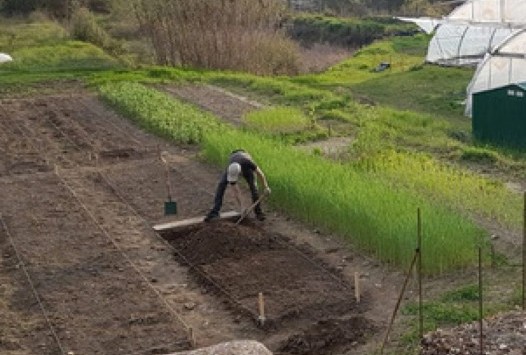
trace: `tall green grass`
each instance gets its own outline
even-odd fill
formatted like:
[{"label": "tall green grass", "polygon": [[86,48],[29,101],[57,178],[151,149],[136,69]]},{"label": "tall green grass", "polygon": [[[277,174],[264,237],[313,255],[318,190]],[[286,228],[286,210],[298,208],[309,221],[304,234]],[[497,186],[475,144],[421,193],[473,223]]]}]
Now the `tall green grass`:
[{"label": "tall green grass", "polygon": [[500,223],[504,227],[519,230],[523,221],[523,215],[522,196],[512,192],[501,182],[481,177],[472,172],[442,164],[429,156],[419,153],[402,153],[392,150],[383,152],[373,158],[358,162],[355,166],[398,186],[403,186],[431,199],[442,205],[451,206],[463,214],[482,218]]},{"label": "tall green grass", "polygon": [[214,118],[153,89],[137,84],[108,84],[100,88],[101,95],[111,104],[146,128],[183,142],[202,142],[203,154],[208,160],[216,164],[223,164],[230,151],[243,146],[250,151],[264,170],[274,192],[270,200],[275,206],[304,221],[329,231],[338,233],[348,238],[356,246],[393,265],[404,266],[408,263],[415,248],[416,232],[416,210],[421,207],[424,218],[424,270],[429,273],[439,273],[449,269],[468,265],[475,260],[475,244],[482,242],[483,232],[470,222],[457,214],[423,199],[410,191],[402,188],[397,191],[393,186],[369,173],[360,171],[347,164],[334,163],[296,150],[291,147],[249,132],[244,132],[217,125]]}]

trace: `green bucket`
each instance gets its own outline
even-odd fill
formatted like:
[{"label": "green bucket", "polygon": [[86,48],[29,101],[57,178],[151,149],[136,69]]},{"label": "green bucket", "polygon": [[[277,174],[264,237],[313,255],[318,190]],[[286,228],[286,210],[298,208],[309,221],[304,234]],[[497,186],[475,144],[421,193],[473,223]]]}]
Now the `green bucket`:
[{"label": "green bucket", "polygon": [[166,203],[165,201],[164,209],[165,215],[173,215],[177,214],[177,205],[176,201],[167,201]]}]

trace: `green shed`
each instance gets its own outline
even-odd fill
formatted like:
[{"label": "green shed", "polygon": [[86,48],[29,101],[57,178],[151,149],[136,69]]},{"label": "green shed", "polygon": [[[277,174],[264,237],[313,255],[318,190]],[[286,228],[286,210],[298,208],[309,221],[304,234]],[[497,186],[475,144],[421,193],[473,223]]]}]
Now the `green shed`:
[{"label": "green shed", "polygon": [[473,95],[473,104],[472,127],[474,136],[478,140],[511,147],[526,148],[526,82],[524,83],[512,84],[485,91],[478,92]]}]

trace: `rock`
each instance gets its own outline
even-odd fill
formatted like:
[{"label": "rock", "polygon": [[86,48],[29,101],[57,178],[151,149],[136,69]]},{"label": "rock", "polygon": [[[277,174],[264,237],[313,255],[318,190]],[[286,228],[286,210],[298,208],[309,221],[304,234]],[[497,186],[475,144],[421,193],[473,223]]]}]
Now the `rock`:
[{"label": "rock", "polygon": [[193,310],[196,306],[196,304],[192,302],[188,302],[184,304],[184,308],[187,310]]},{"label": "rock", "polygon": [[246,341],[235,341],[227,342],[208,347],[195,350],[175,353],[169,354],[165,355],[273,355],[263,344],[255,341]]}]

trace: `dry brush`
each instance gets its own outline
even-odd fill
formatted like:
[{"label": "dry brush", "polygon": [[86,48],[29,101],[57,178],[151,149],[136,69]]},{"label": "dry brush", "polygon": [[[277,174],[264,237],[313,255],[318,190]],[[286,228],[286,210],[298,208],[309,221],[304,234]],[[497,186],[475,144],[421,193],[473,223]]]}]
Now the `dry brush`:
[{"label": "dry brush", "polygon": [[164,65],[179,65],[202,68],[240,70],[260,74],[291,74],[297,71],[297,47],[291,40],[287,39],[280,28],[284,9],[282,3],[276,0],[213,0],[133,0],[133,10],[142,28],[150,38],[154,47],[158,63]]}]

